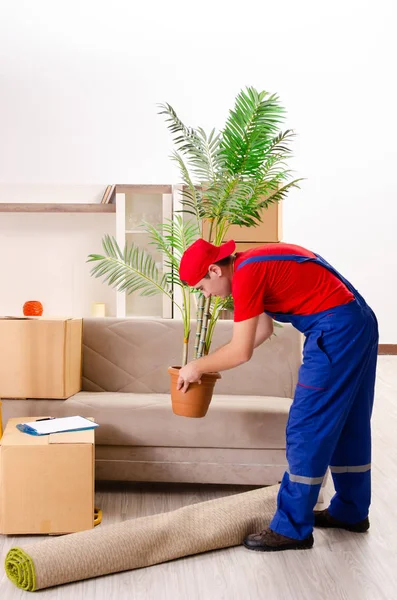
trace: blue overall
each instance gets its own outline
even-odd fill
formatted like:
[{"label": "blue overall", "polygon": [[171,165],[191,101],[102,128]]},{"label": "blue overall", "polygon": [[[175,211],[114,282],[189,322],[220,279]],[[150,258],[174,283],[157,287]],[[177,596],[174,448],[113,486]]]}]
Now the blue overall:
[{"label": "blue overall", "polygon": [[339,278],[356,298],[350,303],[310,315],[300,315],[265,312],[275,320],[291,324],[305,335],[302,364],[299,371],[298,381],[286,428],[286,440],[288,471],[284,474],[279,491],[276,513],[270,525],[271,529],[290,538],[303,539],[309,536],[313,529],[314,519],[313,511],[326,471],[330,467],[336,492],[329,507],[330,514],[338,520],[351,524],[358,522],[367,517],[371,498],[371,433],[370,424],[374,395],[375,377],[378,347],[378,330],[376,317],[357,290],[328,263],[318,255],[314,258],[296,255],[261,255],[247,258],[236,269],[240,269],[251,262],[280,261],[313,262],[322,266]]}]

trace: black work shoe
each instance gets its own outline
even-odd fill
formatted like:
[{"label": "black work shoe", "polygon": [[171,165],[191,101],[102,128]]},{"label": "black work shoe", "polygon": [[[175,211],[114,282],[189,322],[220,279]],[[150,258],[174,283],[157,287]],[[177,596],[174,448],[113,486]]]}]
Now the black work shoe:
[{"label": "black work shoe", "polygon": [[363,520],[358,522],[354,524],[350,524],[342,522],[336,519],[329,513],[328,509],[320,511],[314,511],[314,527],[325,528],[338,528],[353,532],[362,533],[366,532],[369,529],[370,525],[368,517]]},{"label": "black work shoe", "polygon": [[284,536],[268,528],[259,533],[249,535],[243,540],[243,544],[247,549],[266,552],[270,551],[295,550],[300,549],[310,549],[313,545],[314,541],[312,533],[309,537],[302,540],[295,539]]}]

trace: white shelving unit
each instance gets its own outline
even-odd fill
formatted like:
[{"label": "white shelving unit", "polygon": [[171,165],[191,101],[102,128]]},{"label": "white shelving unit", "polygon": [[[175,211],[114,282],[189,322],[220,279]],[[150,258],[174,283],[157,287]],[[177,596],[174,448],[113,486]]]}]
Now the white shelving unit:
[{"label": "white shelving unit", "polygon": [[[168,219],[172,219],[173,211],[173,188],[169,185],[117,185],[116,192],[116,238],[120,247],[124,248],[126,242],[136,244],[150,252],[155,259],[159,270],[163,272],[165,268],[164,257],[156,251],[155,247],[149,244],[150,240],[148,234],[140,228],[141,222],[148,222],[157,225]],[[165,295],[147,296],[141,296],[137,293],[129,294],[117,292],[117,317],[158,317],[173,318],[172,302]]]}]

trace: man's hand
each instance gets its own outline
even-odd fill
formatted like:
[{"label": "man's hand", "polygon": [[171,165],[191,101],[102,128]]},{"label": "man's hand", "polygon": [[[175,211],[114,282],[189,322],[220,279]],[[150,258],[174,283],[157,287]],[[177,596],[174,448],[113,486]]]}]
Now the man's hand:
[{"label": "man's hand", "polygon": [[272,334],[273,330],[273,320],[265,314],[261,315],[241,322],[234,323],[232,340],[227,344],[214,352],[189,363],[180,370],[177,385],[177,389],[186,392],[190,383],[199,382],[203,373],[207,373],[221,371],[234,368],[250,360],[254,349]]},{"label": "man's hand", "polygon": [[202,373],[199,369],[195,361],[192,361],[185,366],[180,369],[177,384],[177,390],[181,390],[184,394],[186,392],[191,382],[192,383],[197,382],[201,384],[201,379]]}]

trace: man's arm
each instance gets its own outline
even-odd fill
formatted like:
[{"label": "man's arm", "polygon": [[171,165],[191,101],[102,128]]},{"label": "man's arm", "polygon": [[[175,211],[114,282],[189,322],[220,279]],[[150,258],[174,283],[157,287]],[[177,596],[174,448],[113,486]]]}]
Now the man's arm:
[{"label": "man's arm", "polygon": [[255,337],[254,348],[256,348],[269,338],[273,333],[274,327],[272,318],[267,315],[266,313],[262,313],[258,318],[258,322]]},{"label": "man's arm", "polygon": [[[232,339],[229,343],[223,346],[212,353],[206,356],[191,362],[180,370],[177,388],[186,391],[190,383],[198,381],[203,373],[222,371],[230,369],[249,361],[252,356],[254,348],[262,343],[272,332],[272,320],[266,315],[262,315],[240,322],[234,323]],[[260,327],[258,332],[258,325],[260,321]],[[269,322],[271,322],[271,330]]]}]

